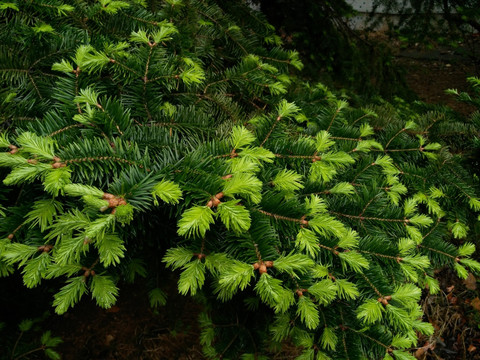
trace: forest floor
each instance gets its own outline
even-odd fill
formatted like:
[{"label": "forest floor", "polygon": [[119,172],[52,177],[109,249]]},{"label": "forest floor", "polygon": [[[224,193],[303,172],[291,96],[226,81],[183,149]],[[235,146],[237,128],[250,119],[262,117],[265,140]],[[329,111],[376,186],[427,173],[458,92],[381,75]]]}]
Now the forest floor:
[{"label": "forest floor", "polygon": [[[116,305],[108,310],[100,309],[92,300],[84,300],[63,316],[51,315],[42,324],[42,329],[51,330],[54,336],[60,336],[64,342],[57,348],[63,360],[121,360],[132,359],[159,360],[163,359],[190,360],[203,359],[199,338],[200,332],[197,321],[201,306],[189,298],[177,294],[175,278],[171,277],[166,283],[173,291],[167,291],[171,296],[164,307],[154,310],[149,307],[147,289],[142,283],[123,287]],[[473,274],[465,281],[460,280],[447,269],[438,274],[441,281],[441,291],[439,295],[425,297],[423,303],[426,320],[432,323],[436,330],[434,336],[421,340],[415,354],[418,360],[441,360],[480,359],[480,292]],[[471,58],[453,51],[441,49],[429,50],[414,47],[398,50],[395,61],[406,69],[406,83],[418,96],[420,100],[430,103],[447,105],[465,115],[471,113],[471,108],[454,100],[452,96],[444,94],[446,88],[455,88],[461,91],[468,91],[467,76],[480,76]],[[23,312],[22,306],[32,306],[20,300],[16,306],[1,303],[3,310],[7,309],[11,312]],[[286,346],[285,351],[274,358],[291,359],[295,358],[295,351]],[[35,295],[25,289],[25,295],[17,294],[19,300],[22,296],[32,299]],[[12,289],[22,288],[19,277],[13,282]]]},{"label": "forest floor", "polygon": [[[397,65],[402,66],[405,70],[405,79],[408,86],[412,91],[416,93],[420,100],[432,104],[437,104],[446,105],[466,116],[468,116],[474,109],[473,107],[456,101],[454,97],[445,93],[445,89],[456,89],[460,91],[469,91],[470,89],[466,80],[470,76],[480,76],[480,52],[476,57],[476,59],[472,58],[476,54],[472,54],[467,48],[460,47],[457,51],[445,48],[427,49],[413,47],[406,49],[397,50],[395,60]],[[480,37],[474,46],[480,51]]]}]

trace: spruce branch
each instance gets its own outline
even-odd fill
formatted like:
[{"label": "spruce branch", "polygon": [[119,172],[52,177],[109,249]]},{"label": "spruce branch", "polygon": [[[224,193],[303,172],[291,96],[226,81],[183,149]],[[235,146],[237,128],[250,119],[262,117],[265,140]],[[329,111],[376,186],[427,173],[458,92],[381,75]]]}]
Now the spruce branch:
[{"label": "spruce branch", "polygon": [[[139,164],[134,161],[126,159],[113,156],[100,156],[96,157],[88,157],[72,159],[65,159],[63,163],[66,165],[74,163],[90,162],[99,161],[111,161],[130,165],[131,166],[135,166],[141,169],[145,167],[141,164]],[[146,171],[151,171],[147,167]]]},{"label": "spruce branch", "polygon": [[[89,293],[105,309],[114,303],[124,283],[141,276],[154,285],[148,296],[153,307],[163,304],[166,299],[158,269],[158,259],[178,274],[178,293],[202,297],[210,310],[200,318],[205,356],[260,358],[277,342],[289,341],[302,348],[302,358],[405,357],[419,335],[432,332],[418,308],[420,290],[440,291],[434,269],[448,264],[461,277],[480,272],[480,264],[472,257],[476,248],[467,240],[457,247],[451,241],[466,236],[480,210],[477,182],[473,181],[466,148],[454,153],[458,141],[469,148],[478,122],[475,116],[467,127],[442,109],[435,111],[416,107],[396,107],[384,102],[375,105],[375,110],[355,108],[321,84],[306,83],[290,75],[291,66],[302,69],[298,53],[282,49],[280,39],[259,13],[253,12],[241,1],[219,2],[215,0],[150,2],[103,0],[74,9],[49,1],[37,5],[21,2],[4,6],[10,21],[1,31],[7,49],[18,49],[19,57],[0,51],[5,92],[0,103],[8,129],[0,138],[0,166],[7,168],[2,186],[22,185],[14,196],[7,195],[0,208],[0,225],[5,235],[0,241],[0,274],[7,276],[18,266],[26,287],[53,286],[42,279],[67,279],[54,297],[55,312],[64,313]],[[456,94],[465,101],[476,104],[476,95]],[[30,31],[17,31],[26,22],[34,24]],[[253,316],[237,317],[248,309]]]},{"label": "spruce branch", "polygon": [[303,218],[298,219],[294,218],[292,218],[269,212],[266,211],[261,209],[253,209],[256,211],[261,213],[265,215],[273,218],[277,220],[281,220],[298,223],[302,225],[308,226],[308,221]]}]

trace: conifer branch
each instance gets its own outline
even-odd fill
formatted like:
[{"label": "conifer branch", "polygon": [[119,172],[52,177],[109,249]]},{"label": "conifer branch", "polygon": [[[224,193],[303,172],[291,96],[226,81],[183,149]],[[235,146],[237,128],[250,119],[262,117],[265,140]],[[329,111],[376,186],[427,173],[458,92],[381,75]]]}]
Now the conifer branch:
[{"label": "conifer branch", "polygon": [[340,113],[341,109],[340,107],[337,107],[337,109],[332,117],[331,121],[330,121],[329,125],[326,130],[328,132],[333,124],[334,121],[338,114]]},{"label": "conifer branch", "polygon": [[467,192],[454,182],[450,181],[447,179],[446,181],[450,184],[454,186],[456,188],[462,193],[469,199],[473,198],[471,197],[473,196],[470,196]]},{"label": "conifer branch", "polygon": [[384,298],[384,297],[380,292],[374,285],[370,280],[364,273],[360,273],[361,276],[366,280],[369,285],[379,297],[380,298]]},{"label": "conifer branch", "polygon": [[151,21],[147,20],[137,17],[127,14],[129,13],[123,12],[122,13],[123,15],[134,20],[147,24],[155,26],[157,26],[160,24],[156,21]]},{"label": "conifer branch", "polygon": [[32,76],[28,70],[27,72],[27,76],[28,76],[40,99],[43,99],[43,97],[40,92],[37,85],[34,80]]},{"label": "conifer branch", "polygon": [[356,119],[352,122],[352,125],[355,125],[356,123],[369,116],[371,116],[371,114],[367,113],[365,113],[365,114]]},{"label": "conifer branch", "polygon": [[346,359],[346,360],[350,360],[348,353],[345,334],[346,333],[342,332],[342,342],[343,346]]},{"label": "conifer branch", "polygon": [[371,337],[363,332],[359,331],[343,324],[339,326],[341,326],[345,329],[351,331],[368,339],[374,342],[388,350],[389,348],[390,350],[390,346],[387,345],[374,338]]},{"label": "conifer branch", "polygon": [[329,195],[332,193],[328,190],[324,190],[324,191],[309,193],[299,194],[299,196],[305,197],[313,195]]},{"label": "conifer branch", "polygon": [[[254,242],[253,238],[252,241],[252,242],[255,252],[258,262],[258,264],[264,263],[263,262],[262,258],[261,253],[258,247],[258,244]],[[255,265],[254,266],[255,268]]]},{"label": "conifer branch", "polygon": [[134,74],[139,78],[142,79],[142,75],[135,70],[129,67],[115,59],[112,58],[109,60],[111,64],[117,65]]},{"label": "conifer branch", "polygon": [[423,181],[425,184],[427,180],[426,178],[416,174],[409,173],[404,171],[395,163],[392,164],[398,169],[400,174],[403,175],[409,176],[416,177],[423,180]]},{"label": "conifer branch", "polygon": [[289,59],[285,60],[281,59],[278,59],[266,56],[259,56],[260,59],[268,60],[274,62],[289,64],[291,63],[291,60]]},{"label": "conifer branch", "polygon": [[[77,66],[77,69],[73,72],[75,72],[75,88],[74,93],[76,98],[79,94],[79,76],[80,70]],[[76,105],[78,113],[81,114],[82,112],[82,110],[79,102],[76,102],[75,106]]]},{"label": "conifer branch", "polygon": [[[156,78],[146,79],[147,84],[148,83],[153,82],[156,82],[162,79],[179,79],[179,74],[175,74],[171,75],[163,75],[155,77]],[[185,93],[178,93],[174,94],[169,94],[172,95],[176,95],[187,94]]]},{"label": "conifer branch", "polygon": [[[214,98],[211,97],[207,95],[201,94],[193,94],[200,98],[206,99],[214,103],[222,109],[225,113],[229,115],[231,119],[233,119],[235,123],[238,123],[239,122],[239,118],[227,107],[223,104]],[[226,95],[228,94],[223,94]]]},{"label": "conifer branch", "polygon": [[352,184],[356,182],[354,181],[363,173],[371,167],[377,165],[374,162],[369,164],[365,167],[359,172],[356,175],[351,181],[350,183]]},{"label": "conifer branch", "polygon": [[22,223],[15,228],[7,237],[9,240],[12,240],[16,233],[17,232],[24,226],[26,222],[24,222]]},{"label": "conifer branch", "polygon": [[383,194],[380,193],[376,195],[370,199],[364,207],[361,212],[358,216],[362,217],[365,212],[369,206],[370,206],[373,201],[381,195]]},{"label": "conifer branch", "polygon": [[54,52],[53,52],[39,58],[31,64],[28,70],[29,71],[30,71],[40,62],[44,60],[53,56],[58,55],[63,53],[67,53],[67,51],[65,50],[59,50]]},{"label": "conifer branch", "polygon": [[335,136],[330,136],[329,139],[336,140],[342,140],[349,141],[358,142],[362,141],[362,138],[351,138]]},{"label": "conifer branch", "polygon": [[280,158],[302,159],[309,159],[317,161],[319,161],[322,159],[321,156],[315,155],[294,155],[282,154],[278,154],[274,153],[275,157]]},{"label": "conifer branch", "polygon": [[385,153],[390,152],[401,152],[418,151],[423,152],[424,150],[423,146],[418,148],[414,148],[400,149],[386,149],[382,150],[376,149],[372,149],[372,151],[383,152]]},{"label": "conifer branch", "polygon": [[[131,160],[121,158],[112,156],[101,156],[97,157],[88,157],[73,159],[67,159],[63,161],[67,165],[73,163],[89,162],[100,161],[113,161],[115,162],[127,164],[132,166],[136,166],[140,168],[144,168],[144,166],[135,162]],[[145,170],[150,171],[150,168]]]},{"label": "conifer branch", "polygon": [[400,262],[404,259],[398,256],[392,256],[378,253],[365,250],[356,249],[356,251],[380,257],[388,259],[395,260],[396,262]]},{"label": "conifer branch", "polygon": [[424,131],[427,134],[430,129],[430,128],[434,126],[439,120],[444,119],[445,119],[445,113],[440,113],[438,117],[434,117],[432,123],[427,126]]},{"label": "conifer branch", "polygon": [[277,125],[278,123],[282,118],[281,116],[278,116],[272,125],[269,131],[263,141],[261,142],[260,147],[264,147],[263,146],[268,139],[271,135],[273,131]]},{"label": "conifer branch", "polygon": [[225,82],[229,82],[234,80],[235,79],[242,79],[249,80],[245,78],[245,76],[252,72],[262,69],[261,68],[260,66],[255,67],[255,68],[245,72],[235,77],[231,78],[226,78],[212,82],[207,84],[204,89],[203,94],[206,94],[207,91],[210,86]]},{"label": "conifer branch", "polygon": [[222,359],[224,354],[225,354],[228,349],[234,344],[237,339],[239,335],[239,334],[237,331],[230,341],[219,355],[219,358]]},{"label": "conifer branch", "polygon": [[439,218],[437,218],[435,225],[422,237],[422,241],[423,240],[429,236],[438,226],[440,223],[441,219]]},{"label": "conifer branch", "polygon": [[27,73],[30,71],[27,69],[9,68],[0,68],[0,72],[14,72],[23,73]]},{"label": "conifer branch", "polygon": [[73,128],[83,127],[85,125],[81,124],[72,124],[74,125],[70,125],[55,131],[50,134],[47,135],[47,137],[52,137],[57,135],[65,131],[69,130]]},{"label": "conifer branch", "polygon": [[334,254],[334,255],[338,255],[339,253],[339,251],[334,248],[324,245],[320,243],[317,243],[318,246],[324,249],[328,250]]},{"label": "conifer branch", "polygon": [[14,357],[18,344],[24,333],[24,331],[21,331],[21,332],[17,338],[14,345],[12,349],[12,352],[10,358],[13,359],[14,359]]},{"label": "conifer branch", "polygon": [[248,55],[249,54],[247,50],[234,38],[231,35],[229,30],[224,28],[218,21],[210,16],[204,12],[200,10],[198,10],[198,12],[213,22],[218,26],[223,29],[229,38],[243,51],[244,55]]},{"label": "conifer branch", "polygon": [[[18,360],[22,358],[26,357],[31,354],[36,352],[41,351],[45,349],[45,345],[43,345],[39,347],[28,351],[14,358],[12,353],[12,359],[14,360]],[[18,345],[18,344],[19,343],[15,344]]]},{"label": "conifer branch", "polygon": [[390,222],[409,223],[409,219],[394,219],[386,218],[372,217],[356,215],[346,214],[332,211],[328,211],[332,214],[344,217],[353,219],[357,219],[360,221],[369,221],[369,220],[373,221]]},{"label": "conifer branch", "polygon": [[428,250],[445,256],[451,258],[455,260],[457,259],[457,257],[447,253],[440,250],[434,249],[426,246],[422,244],[418,244],[417,246]]},{"label": "conifer branch", "polygon": [[[203,352],[238,359],[239,343],[246,357],[262,357],[272,342],[292,341],[303,348],[303,357],[349,358],[349,354],[370,359],[387,350],[392,357],[409,357],[401,350],[416,340],[416,331],[429,325],[417,323],[423,274],[430,290],[435,288],[435,265],[451,264],[462,278],[480,267],[472,257],[476,246],[468,242],[457,248],[451,245],[449,230],[457,238],[465,236],[480,205],[463,152],[452,154],[446,144],[425,141],[444,140],[456,123],[433,128],[447,112],[410,115],[427,131],[416,131],[416,122],[403,120],[414,111],[378,104],[379,112],[355,108],[321,84],[312,85],[291,77],[289,67],[302,68],[298,53],[284,50],[270,26],[240,0],[167,1],[161,4],[138,1],[113,1],[87,2],[79,9],[42,0],[48,7],[21,2],[4,3],[4,10],[12,21],[5,29],[6,49],[18,49],[24,57],[17,59],[6,52],[4,68],[0,73],[6,84],[1,117],[10,130],[0,135],[0,165],[7,174],[3,186],[21,185],[0,209],[0,228],[15,230],[0,242],[0,276],[19,268],[27,287],[37,286],[43,279],[66,277],[68,282],[56,294],[53,304],[58,314],[64,313],[89,292],[101,307],[109,307],[117,300],[116,279],[145,276],[158,286],[149,298],[156,305],[165,301],[157,268],[158,257],[138,249],[134,258],[126,259],[127,244],[133,244],[140,233],[148,243],[155,240],[158,227],[175,228],[175,246],[168,249],[162,262],[179,273],[178,292],[194,295],[210,283],[219,301],[232,300],[240,290],[249,292],[233,303],[255,309],[262,302],[274,310],[276,319],[270,324],[271,315],[258,310],[252,323],[248,316],[232,325],[215,325],[207,312],[201,320]],[[458,127],[464,141],[475,124]],[[16,31],[26,21],[34,26],[31,32]],[[433,157],[440,148],[440,163],[420,160]],[[391,236],[399,240],[385,248],[382,240]],[[210,306],[215,309],[231,310],[231,306]],[[447,226],[439,226],[441,218],[449,219]],[[35,240],[37,233],[45,237],[41,244]],[[37,108],[45,114],[31,118]],[[376,335],[380,323],[385,335]],[[362,347],[350,342],[360,340]]]},{"label": "conifer branch", "polygon": [[145,66],[145,70],[143,78],[143,103],[148,119],[151,123],[152,117],[148,107],[147,100],[147,87],[148,77],[149,65],[152,54],[154,47],[150,45],[149,53],[147,59],[146,65]]},{"label": "conifer branch", "polygon": [[275,218],[277,220],[281,220],[298,223],[304,225],[308,225],[308,221],[304,219],[300,219],[292,218],[269,212],[266,211],[261,209],[253,209],[267,216]]},{"label": "conifer branch", "polygon": [[403,132],[406,131],[406,128],[401,128],[403,129],[400,129],[397,133],[393,135],[387,143],[384,148],[385,150],[386,151],[391,142],[399,135]]},{"label": "conifer branch", "polygon": [[4,116],[3,115],[0,119],[3,121],[10,119],[13,121],[34,121],[38,119],[34,117],[13,117],[9,118]]}]

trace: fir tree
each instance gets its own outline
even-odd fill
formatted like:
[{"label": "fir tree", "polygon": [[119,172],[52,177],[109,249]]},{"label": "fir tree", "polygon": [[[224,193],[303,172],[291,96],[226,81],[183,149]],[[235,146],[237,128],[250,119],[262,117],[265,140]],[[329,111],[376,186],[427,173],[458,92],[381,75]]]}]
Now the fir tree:
[{"label": "fir tree", "polygon": [[[418,334],[431,334],[434,328],[423,320],[419,302],[423,288],[435,294],[440,288],[432,270],[450,264],[461,278],[480,270],[480,264],[471,257],[476,246],[468,241],[457,247],[451,238],[465,239],[480,207],[477,186],[460,155],[450,152],[440,136],[454,119],[445,112],[428,111],[404,117],[402,112],[387,106],[355,108],[323,86],[300,83],[291,72],[303,68],[296,52],[282,50],[281,41],[261,15],[238,1],[220,2],[200,0],[64,2],[49,0],[30,2],[1,3],[0,47],[1,103],[4,130],[0,139],[5,198],[0,225],[0,273],[3,277],[20,270],[26,287],[49,286],[48,279],[65,278],[65,285],[56,291],[52,305],[60,315],[89,295],[104,309],[114,305],[123,283],[139,276],[151,278],[150,303],[156,307],[169,300],[155,274],[160,264],[179,272],[178,292],[203,300],[205,310],[199,317],[202,333],[201,340],[206,357],[260,358],[289,338],[303,350],[299,359],[414,359],[407,351],[417,343]],[[478,130],[478,115],[466,126],[469,132]],[[239,322],[235,310],[245,314]]]}]

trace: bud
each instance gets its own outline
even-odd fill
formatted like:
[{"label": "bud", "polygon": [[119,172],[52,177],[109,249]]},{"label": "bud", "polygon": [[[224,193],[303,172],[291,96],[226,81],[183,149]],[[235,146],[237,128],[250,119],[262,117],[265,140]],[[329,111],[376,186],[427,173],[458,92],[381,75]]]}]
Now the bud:
[{"label": "bud", "polygon": [[267,273],[267,268],[265,264],[263,262],[259,267],[259,273],[262,274]]},{"label": "bud", "polygon": [[212,205],[213,207],[217,207],[221,202],[217,197],[213,197],[211,201],[212,201]]}]

